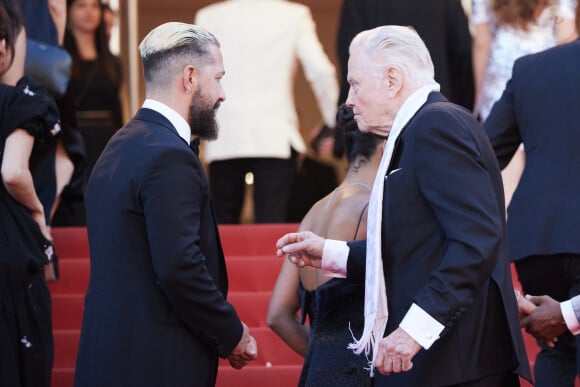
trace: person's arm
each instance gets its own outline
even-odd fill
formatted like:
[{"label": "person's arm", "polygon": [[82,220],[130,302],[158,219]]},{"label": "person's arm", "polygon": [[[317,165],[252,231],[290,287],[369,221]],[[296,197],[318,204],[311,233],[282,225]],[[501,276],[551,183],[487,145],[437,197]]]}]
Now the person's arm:
[{"label": "person's arm", "polygon": [[223,358],[227,358],[249,340],[247,333],[234,308],[224,297],[208,270],[206,259],[220,259],[216,256],[206,257],[200,248],[201,228],[214,226],[210,224],[202,224],[204,200],[208,200],[207,185],[201,165],[186,146],[180,149],[170,148],[156,155],[147,169],[147,173],[139,185],[138,195],[143,207],[143,215],[151,253],[154,272],[159,287],[167,299],[176,315],[191,332],[204,341]]},{"label": "person's arm", "polygon": [[491,41],[492,39],[490,25],[487,21],[486,23],[482,23],[474,24],[474,33],[472,43],[472,60],[474,84],[474,111],[477,112],[479,107],[487,65],[491,49]]},{"label": "person's arm", "polygon": [[26,131],[22,129],[17,129],[8,136],[5,143],[1,169],[2,180],[9,194],[17,201],[29,210],[33,218],[38,224],[43,234],[47,239],[51,239],[47,229],[43,206],[36,193],[31,173],[28,165],[34,142],[34,137]]},{"label": "person's arm", "polygon": [[67,8],[66,4],[66,0],[48,0],[48,8],[54,23],[57,31],[58,45],[61,46],[63,45],[64,35],[66,26]]},{"label": "person's arm", "polygon": [[66,185],[69,183],[74,172],[74,165],[66,151],[62,139],[58,139],[55,159],[56,192],[55,202],[52,207],[50,216],[51,220],[60,203],[60,196]]},{"label": "person's arm", "polygon": [[296,352],[305,357],[308,343],[309,329],[308,325],[301,324],[300,319],[296,312],[300,309],[300,300],[298,292],[299,276],[298,268],[288,260],[284,260],[270,299],[267,317],[267,322],[271,329],[287,344]]},{"label": "person's arm", "polygon": [[483,124],[492,145],[502,171],[508,165],[522,141],[519,131],[515,111],[515,98],[514,96],[515,84],[521,58],[514,63],[512,78],[507,82],[506,87],[501,97],[494,105],[489,115]]},{"label": "person's arm", "polygon": [[5,84],[12,86],[15,86],[18,82],[24,75],[24,70],[26,54],[26,33],[24,28],[22,28],[17,37],[15,41],[14,54],[14,58],[13,62],[8,70],[0,77],[0,81]]},{"label": "person's arm", "polygon": [[309,9],[305,7],[305,13],[298,28],[297,51],[297,55],[303,67],[305,76],[310,84],[315,96],[325,124],[330,128],[334,128],[336,124],[336,117],[339,89],[334,67],[325,53],[316,32],[316,27]]},{"label": "person's arm", "polygon": [[[498,208],[496,187],[492,184],[489,172],[481,162],[480,148],[470,133],[474,128],[455,115],[443,110],[434,110],[425,114],[411,136],[407,139],[406,148],[415,155],[414,171],[416,180],[425,202],[433,212],[446,238],[446,246],[438,263],[414,298],[414,303],[418,308],[411,307],[410,314],[415,308],[430,328],[412,332],[405,330],[426,349],[438,338],[437,329],[442,332],[444,326],[461,317],[461,312],[470,306],[476,294],[490,277],[498,259],[498,254],[503,236],[503,209]],[[453,166],[441,169],[441,165]],[[428,323],[429,317],[433,324]]]}]

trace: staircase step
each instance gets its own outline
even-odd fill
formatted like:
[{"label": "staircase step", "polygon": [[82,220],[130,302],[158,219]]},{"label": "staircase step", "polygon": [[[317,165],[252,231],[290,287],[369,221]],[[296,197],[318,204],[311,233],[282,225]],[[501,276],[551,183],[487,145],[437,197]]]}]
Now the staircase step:
[{"label": "staircase step", "polygon": [[59,273],[60,279],[57,281],[49,282],[48,286],[52,294],[85,294],[89,282],[90,272],[90,261],[86,258],[70,258],[59,261]]},{"label": "staircase step", "polygon": [[220,225],[219,230],[225,257],[232,255],[276,255],[276,249],[275,245],[278,239],[288,232],[295,232],[298,228],[298,224],[292,223],[286,224],[261,224],[227,225]]},{"label": "staircase step", "polygon": [[[257,366],[249,365],[241,370],[237,370],[230,367],[224,367],[219,370],[216,383],[216,387],[250,387],[265,386],[288,387],[297,387],[302,365],[263,366]],[[75,368],[61,368],[53,370],[51,386],[55,387],[73,387]]]},{"label": "staircase step", "polygon": [[[230,292],[228,295],[228,301],[233,304],[241,320],[250,327],[267,327],[266,319],[268,306],[271,295],[271,292]],[[53,323],[53,328],[58,330],[79,329],[82,323],[82,317],[84,302],[84,294],[61,294],[57,293],[52,295],[52,305],[53,311],[52,315]]]},{"label": "staircase step", "polygon": [[[236,225],[220,225],[218,226],[225,255],[275,255],[276,251],[275,244],[280,237],[289,232],[295,232],[298,228],[298,224],[294,223],[286,224],[258,224]],[[51,231],[57,253],[60,259],[75,258],[81,256],[89,257],[89,249],[87,231],[85,227],[53,227]]]},{"label": "staircase step", "polygon": [[233,292],[238,291],[272,291],[274,285],[284,259],[279,258],[273,259],[273,256],[251,256],[251,257],[228,259],[226,261],[229,283],[229,291]]},{"label": "staircase step", "polygon": [[267,313],[269,302],[271,295],[271,291],[249,292],[234,291],[228,293],[228,300],[235,308],[241,320],[252,329],[256,327],[267,327]]},{"label": "staircase step", "polygon": [[230,367],[220,367],[217,378],[216,387],[273,387],[297,387],[302,367],[301,365],[289,365],[257,366],[249,365],[240,370],[237,370]]},{"label": "staircase step", "polygon": [[87,231],[85,227],[51,227],[51,234],[53,238],[53,241],[58,258],[62,260],[72,258],[85,257],[89,257],[89,246],[88,242]]},{"label": "staircase step", "polygon": [[82,318],[84,303],[84,294],[52,294],[52,314],[53,330],[79,330],[82,324]]},{"label": "staircase step", "polygon": [[[250,334],[254,336],[258,344],[258,359],[251,364],[264,366],[271,365],[301,365],[303,362],[303,358],[292,350],[273,332],[269,328],[259,327],[250,327]],[[58,329],[54,329],[55,352],[54,369],[71,368],[75,367],[80,335],[80,330]],[[230,367],[226,360],[220,359],[220,367]]]}]

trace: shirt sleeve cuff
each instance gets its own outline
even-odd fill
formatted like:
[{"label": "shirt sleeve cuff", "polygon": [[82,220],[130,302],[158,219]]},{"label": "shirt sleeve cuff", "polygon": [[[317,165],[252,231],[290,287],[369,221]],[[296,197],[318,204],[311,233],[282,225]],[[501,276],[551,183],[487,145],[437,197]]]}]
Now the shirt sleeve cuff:
[{"label": "shirt sleeve cuff", "polygon": [[413,303],[411,307],[401,322],[400,327],[425,349],[429,349],[434,342],[438,339],[440,334],[445,327],[417,305]]},{"label": "shirt sleeve cuff", "polygon": [[572,334],[577,335],[580,331],[580,324],[576,317],[572,304],[572,300],[567,300],[560,304],[561,311],[566,325]]},{"label": "shirt sleeve cuff", "polygon": [[347,278],[347,262],[350,249],[345,241],[339,241],[328,239],[324,243],[321,265],[323,275],[330,277],[341,278]]}]

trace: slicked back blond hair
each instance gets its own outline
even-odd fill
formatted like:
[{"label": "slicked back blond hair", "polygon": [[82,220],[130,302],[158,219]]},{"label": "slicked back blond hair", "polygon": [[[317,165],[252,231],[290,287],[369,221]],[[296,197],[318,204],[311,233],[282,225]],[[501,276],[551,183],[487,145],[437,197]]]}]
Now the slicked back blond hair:
[{"label": "slicked back blond hair", "polygon": [[191,65],[202,67],[206,64],[214,62],[214,58],[210,50],[211,45],[219,48],[219,42],[215,36],[203,28],[192,24],[176,22],[168,22],[155,28],[147,34],[139,46],[143,67],[146,86],[158,87],[171,84],[170,80],[187,66]]}]

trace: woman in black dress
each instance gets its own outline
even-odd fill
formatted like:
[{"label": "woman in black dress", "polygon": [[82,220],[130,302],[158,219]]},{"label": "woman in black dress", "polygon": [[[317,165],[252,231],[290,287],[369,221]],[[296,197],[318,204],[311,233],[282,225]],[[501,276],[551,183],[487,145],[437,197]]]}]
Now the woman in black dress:
[{"label": "woman in black dress", "polygon": [[[305,357],[299,385],[317,387],[323,386],[362,387],[372,385],[368,361],[364,355],[356,355],[346,346],[362,334],[364,310],[364,284],[350,283],[343,279],[325,277],[320,270],[309,267],[300,269],[285,259],[271,297],[268,313],[268,324],[291,348]],[[366,239],[367,209],[371,189],[386,141],[375,135],[359,131],[352,117],[352,110],[342,106],[339,110],[337,123],[344,131],[346,138],[345,146],[349,167],[344,180],[335,190],[315,204],[300,223],[300,230],[308,230],[332,239],[341,240]],[[296,316],[297,309],[302,309],[301,322]],[[309,326],[303,324],[309,315]]]},{"label": "woman in black dress", "polygon": [[[118,58],[111,53],[103,16],[103,4],[101,0],[67,0],[67,27],[64,38],[64,47],[71,54],[73,62],[70,86],[74,101],[77,125],[84,141],[86,160],[81,179],[87,182],[93,167],[108,141],[123,124],[120,95],[121,85],[121,65]],[[77,191],[65,190],[61,199],[61,204],[53,219],[53,226],[85,226],[83,198],[83,184]],[[72,180],[79,179],[76,175]]]},{"label": "woman in black dress", "polygon": [[[47,224],[51,203],[41,201],[37,192],[47,192],[45,200],[50,201],[50,189],[42,190],[34,184],[34,176],[44,175],[43,181],[48,183],[54,188],[54,140],[59,131],[57,106],[50,95],[33,81],[21,77],[23,70],[23,53],[25,42],[25,34],[18,11],[12,0],[0,0],[0,168],[2,181],[0,185],[0,386],[23,387],[49,387],[53,356],[50,295],[45,281],[43,267],[54,257]],[[52,170],[34,170],[39,166],[52,165]],[[45,163],[46,158],[53,163]]]}]

